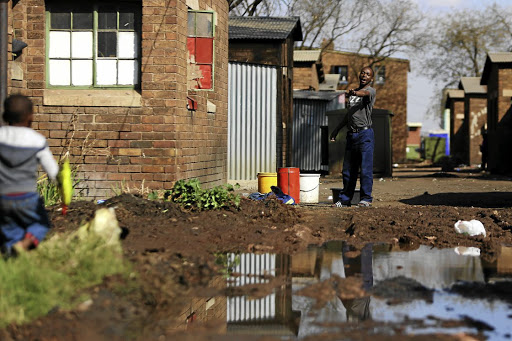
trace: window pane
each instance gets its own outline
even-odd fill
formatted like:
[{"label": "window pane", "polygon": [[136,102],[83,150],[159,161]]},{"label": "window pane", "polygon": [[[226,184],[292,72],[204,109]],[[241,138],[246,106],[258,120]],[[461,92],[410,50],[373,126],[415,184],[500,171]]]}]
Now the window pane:
[{"label": "window pane", "polygon": [[119,29],[122,30],[134,30],[135,28],[135,14],[132,12],[120,12],[119,15]]},{"label": "window pane", "polygon": [[76,29],[92,29],[93,27],[92,13],[80,13],[74,12],[73,15],[73,28]]},{"label": "window pane", "polygon": [[200,37],[213,37],[213,28],[212,24],[213,20],[213,16],[212,13],[197,13],[196,32],[197,36]]},{"label": "window pane", "polygon": [[52,29],[70,29],[71,27],[71,16],[70,12],[64,13],[56,13],[52,12],[50,16],[51,26]]},{"label": "window pane", "polygon": [[109,10],[100,11],[102,11],[98,13],[98,28],[101,29],[117,29],[117,14],[115,11]]},{"label": "window pane", "polygon": [[50,40],[49,44],[49,58],[70,58],[70,32],[51,31],[49,35]]},{"label": "window pane", "polygon": [[118,65],[118,85],[132,85],[137,84],[138,80],[138,65],[137,61],[133,60],[119,60]]},{"label": "window pane", "polygon": [[72,32],[71,36],[72,40],[72,58],[92,58],[93,56],[92,46],[93,46],[93,32]]},{"label": "window pane", "polygon": [[118,58],[137,58],[137,47],[136,49],[137,43],[136,34],[133,32],[119,32],[118,51]]},{"label": "window pane", "polygon": [[98,85],[116,85],[117,81],[116,82],[117,74],[117,60],[96,60],[96,81]]},{"label": "window pane", "polygon": [[188,12],[188,31],[187,35],[190,36],[195,36],[195,13],[192,12]]},{"label": "window pane", "polygon": [[72,60],[72,85],[77,86],[81,86],[92,85],[93,79],[93,60]]},{"label": "window pane", "polygon": [[70,60],[49,60],[49,81],[50,85],[66,85],[64,86],[70,85]]},{"label": "window pane", "polygon": [[98,57],[116,57],[117,41],[117,36],[116,32],[98,32]]}]

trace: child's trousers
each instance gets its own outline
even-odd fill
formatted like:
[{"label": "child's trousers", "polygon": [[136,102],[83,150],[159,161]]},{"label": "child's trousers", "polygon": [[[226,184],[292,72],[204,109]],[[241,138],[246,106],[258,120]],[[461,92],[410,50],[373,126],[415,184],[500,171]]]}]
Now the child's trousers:
[{"label": "child's trousers", "polygon": [[48,217],[42,198],[36,192],[31,192],[18,195],[6,195],[0,196],[0,226],[3,242],[3,246],[7,252],[10,252],[13,245],[24,238],[27,234],[39,241],[43,240],[49,229],[50,224]]}]

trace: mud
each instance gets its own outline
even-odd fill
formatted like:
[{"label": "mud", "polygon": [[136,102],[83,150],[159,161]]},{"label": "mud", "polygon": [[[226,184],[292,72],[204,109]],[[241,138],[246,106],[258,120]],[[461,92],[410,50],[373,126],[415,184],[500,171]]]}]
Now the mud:
[{"label": "mud", "polygon": [[[385,243],[389,249],[416,250],[422,245],[441,249],[463,246],[480,248],[483,262],[492,263],[501,255],[502,245],[512,245],[512,180],[474,173],[454,173],[450,176],[441,175],[437,169],[398,169],[393,178],[375,180],[375,200],[372,208],[330,208],[327,197],[331,187],[339,187],[339,179],[322,179],[321,203],[316,205],[286,206],[274,200],[259,202],[243,199],[240,209],[203,212],[188,212],[169,202],[151,201],[127,194],[108,199],[101,205],[84,201],[71,203],[67,216],[62,216],[58,207],[50,208],[50,215],[54,233],[77,229],[82,223],[91,218],[99,206],[115,207],[120,226],[123,230],[123,248],[126,259],[133,263],[136,279],[107,278],[102,285],[91,289],[89,293],[91,300],[71,311],[63,311],[57,306],[44,317],[24,326],[11,326],[0,332],[0,339],[11,340],[202,340],[228,339],[225,316],[219,315],[199,316],[196,304],[211,304],[212,298],[246,295],[256,298],[264,297],[274,290],[290,285],[288,277],[270,276],[267,281],[234,288],[226,287],[226,280],[222,276],[223,265],[217,262],[219,254],[248,252],[292,255],[302,252],[312,245],[321,245],[330,240],[348,241],[352,248],[347,257],[358,257],[367,243]],[[369,336],[379,340],[463,340],[486,339],[478,332],[463,332],[448,334],[434,332],[423,335],[410,335],[406,328],[426,321],[410,321],[389,324],[366,320],[358,324],[336,324],[336,333],[324,332],[303,339],[336,339],[335,334],[343,331],[350,339],[364,339]],[[356,275],[345,278],[333,278],[303,289],[301,294],[315,299],[319,308],[334,297],[349,299],[365,296],[364,279]],[[373,288],[374,292],[392,300],[429,300],[430,290],[404,279],[390,281],[395,288],[381,293],[378,286]],[[471,237],[455,233],[453,226],[456,220],[479,219],[484,225],[488,235]],[[482,284],[471,290],[453,288],[473,297],[487,298],[493,293],[510,298],[510,292],[499,285]],[[237,339],[278,340],[272,336],[245,336]],[[451,321],[468,327],[469,322]],[[440,325],[449,321],[443,320],[434,322]]]}]

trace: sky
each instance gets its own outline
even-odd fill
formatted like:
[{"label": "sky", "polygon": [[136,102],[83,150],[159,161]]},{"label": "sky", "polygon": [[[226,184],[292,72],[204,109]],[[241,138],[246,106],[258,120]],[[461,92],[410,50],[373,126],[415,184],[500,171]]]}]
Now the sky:
[{"label": "sky", "polygon": [[[423,124],[422,129],[422,134],[428,134],[430,131],[441,130],[439,119],[435,119],[427,114],[427,110],[431,104],[432,97],[436,91],[441,91],[434,87],[432,80],[424,77],[415,72],[414,65],[422,61],[415,61],[410,64],[412,69],[409,74],[408,81],[408,89],[407,122],[420,122]],[[430,14],[443,13],[455,9],[481,9],[493,3],[505,6],[512,6],[512,0],[498,0],[494,1],[488,0],[413,0],[418,4],[421,9]]]}]

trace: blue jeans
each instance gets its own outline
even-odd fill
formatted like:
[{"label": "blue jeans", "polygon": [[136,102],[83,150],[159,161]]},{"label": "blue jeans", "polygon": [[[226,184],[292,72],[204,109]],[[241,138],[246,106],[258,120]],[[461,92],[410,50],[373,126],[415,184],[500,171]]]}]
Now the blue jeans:
[{"label": "blue jeans", "polygon": [[360,199],[368,202],[372,202],[373,172],[374,136],[374,130],[371,128],[357,132],[347,132],[346,145],[342,174],[344,188],[339,197],[341,202],[346,205],[350,205],[352,199],[355,191],[359,170],[361,171],[360,180]]},{"label": "blue jeans", "polygon": [[35,191],[17,196],[0,196],[0,221],[1,237],[4,249],[9,252],[14,244],[23,239],[27,233],[31,234],[39,241],[43,240],[50,227],[50,223],[44,205],[42,198]]}]

